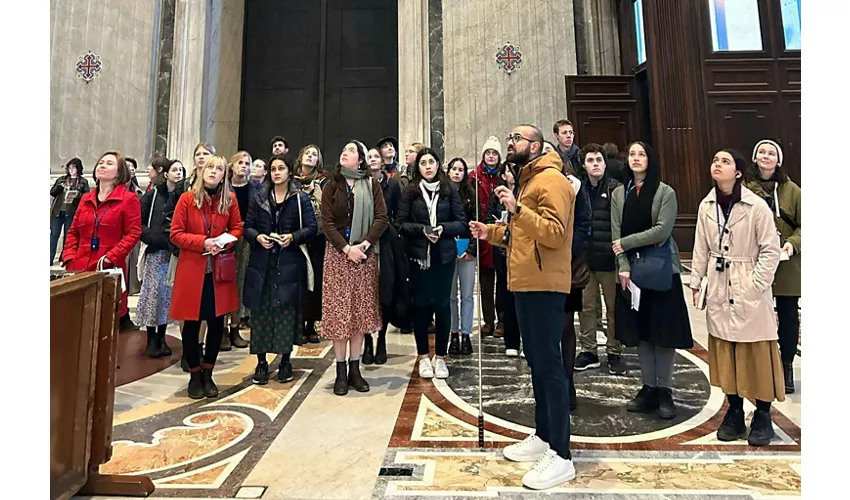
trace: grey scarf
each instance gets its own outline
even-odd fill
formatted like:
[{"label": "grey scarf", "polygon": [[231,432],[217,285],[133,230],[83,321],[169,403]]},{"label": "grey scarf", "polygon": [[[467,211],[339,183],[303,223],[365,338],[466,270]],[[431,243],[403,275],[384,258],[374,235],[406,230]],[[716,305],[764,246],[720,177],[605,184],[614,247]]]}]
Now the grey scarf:
[{"label": "grey scarf", "polygon": [[368,170],[357,170],[344,167],[340,167],[340,173],[346,179],[355,179],[353,188],[354,204],[352,216],[351,231],[349,242],[350,245],[356,245],[364,241],[374,221],[374,203],[372,195],[371,182],[371,177]]}]

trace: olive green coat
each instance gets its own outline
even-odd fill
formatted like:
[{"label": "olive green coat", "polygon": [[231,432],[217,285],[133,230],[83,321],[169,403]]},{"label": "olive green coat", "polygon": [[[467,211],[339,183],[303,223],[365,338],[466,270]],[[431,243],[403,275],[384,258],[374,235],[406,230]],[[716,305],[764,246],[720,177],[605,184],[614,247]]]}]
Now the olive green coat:
[{"label": "olive green coat", "polygon": [[[774,220],[780,236],[780,247],[789,241],[794,249],[794,253],[789,260],[780,262],[773,284],[773,296],[801,296],[801,188],[791,180],[787,180],[786,182],[779,184],[776,193],[780,207],[795,224],[796,230],[774,211]],[[760,198],[773,198],[773,191],[765,188],[773,183],[766,181],[747,181],[744,185]]]}]

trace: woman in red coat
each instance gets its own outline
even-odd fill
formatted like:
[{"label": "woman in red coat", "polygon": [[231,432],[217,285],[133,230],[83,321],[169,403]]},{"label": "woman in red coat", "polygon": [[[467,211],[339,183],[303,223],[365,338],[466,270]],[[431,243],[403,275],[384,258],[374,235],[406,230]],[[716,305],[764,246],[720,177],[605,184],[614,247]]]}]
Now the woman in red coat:
[{"label": "woman in red coat", "polygon": [[197,349],[184,349],[190,372],[188,395],[194,399],[218,396],[218,389],[212,379],[212,373],[221,344],[225,316],[239,309],[239,298],[237,288],[234,243],[220,244],[220,237],[226,233],[238,240],[243,234],[242,222],[236,197],[225,180],[228,168],[227,159],[215,155],[200,169],[191,189],[182,194],[175,208],[171,225],[171,241],[180,249],[173,287],[170,318],[183,320],[182,339],[184,347],[198,345],[201,322],[206,321],[208,326],[203,362]]},{"label": "woman in red coat", "polygon": [[95,189],[83,195],[81,199],[67,236],[62,256],[62,261],[66,269],[72,271],[95,271],[99,269],[120,268],[124,274],[125,290],[122,294],[121,317],[127,314],[127,299],[126,284],[128,278],[126,264],[127,257],[141,237],[141,206],[137,195],[125,187],[131,175],[124,159],[118,152],[106,152],[98,160],[94,175],[97,184]]}]

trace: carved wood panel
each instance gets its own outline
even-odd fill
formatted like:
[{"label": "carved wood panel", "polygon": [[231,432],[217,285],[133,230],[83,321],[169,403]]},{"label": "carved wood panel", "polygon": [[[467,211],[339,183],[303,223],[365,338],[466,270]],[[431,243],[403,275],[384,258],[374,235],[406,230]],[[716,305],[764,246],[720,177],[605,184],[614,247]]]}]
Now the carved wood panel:
[{"label": "carved wood panel", "polygon": [[568,114],[576,132],[576,142],[580,144],[613,142],[622,150],[639,135],[638,114],[635,82],[632,76],[582,76],[566,76]]}]

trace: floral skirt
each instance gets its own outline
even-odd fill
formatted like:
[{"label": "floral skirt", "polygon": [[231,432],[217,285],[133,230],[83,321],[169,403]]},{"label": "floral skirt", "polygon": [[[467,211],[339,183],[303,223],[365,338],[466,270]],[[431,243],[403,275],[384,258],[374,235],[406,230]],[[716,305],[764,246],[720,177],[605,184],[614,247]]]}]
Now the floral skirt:
[{"label": "floral skirt", "polygon": [[148,252],[146,258],[142,280],[140,296],[136,310],[136,322],[140,327],[157,326],[169,323],[168,313],[170,308],[172,292],[171,286],[166,285],[165,280],[171,255],[166,249],[154,252]]},{"label": "floral skirt", "polygon": [[379,288],[378,255],[369,252],[367,259],[360,263],[354,263],[328,243],[326,247],[322,288],[322,338],[331,340],[346,339],[357,333],[362,334],[378,331],[382,325],[381,310],[379,300]]}]

